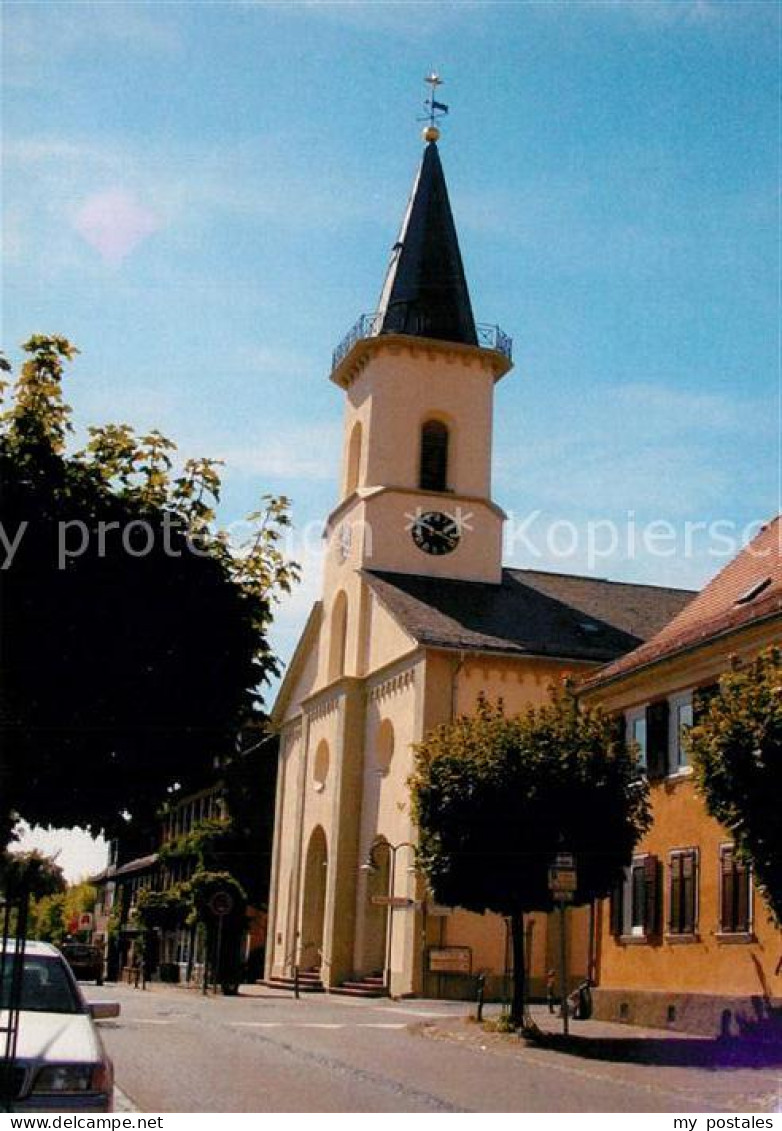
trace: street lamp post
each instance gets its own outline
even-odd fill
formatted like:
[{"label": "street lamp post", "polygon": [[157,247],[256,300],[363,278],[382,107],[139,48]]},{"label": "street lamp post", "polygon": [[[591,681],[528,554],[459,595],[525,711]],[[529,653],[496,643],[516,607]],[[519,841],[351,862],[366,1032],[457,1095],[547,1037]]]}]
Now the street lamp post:
[{"label": "street lamp post", "polygon": [[387,899],[388,916],[386,934],[384,982],[385,989],[391,995],[391,973],[394,901],[395,894],[396,858],[398,852],[405,847],[415,849],[415,844],[406,840],[393,845],[382,836],[378,836],[373,841],[369,848],[366,860],[361,866],[361,870],[370,873],[378,871],[379,867],[375,854],[383,848],[389,853],[389,881]]}]

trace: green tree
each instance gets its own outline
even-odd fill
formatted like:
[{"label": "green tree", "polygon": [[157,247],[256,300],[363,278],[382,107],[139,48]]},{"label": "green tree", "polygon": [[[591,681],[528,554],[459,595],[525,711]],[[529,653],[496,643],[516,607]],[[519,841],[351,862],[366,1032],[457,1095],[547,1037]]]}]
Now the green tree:
[{"label": "green tree", "polygon": [[555,692],[549,704],[516,717],[506,717],[502,707],[480,699],[476,714],[439,727],[417,746],[411,786],[414,816],[420,830],[418,861],[436,901],[481,913],[492,911],[510,919],[512,934],[514,981],[511,1022],[522,1025],[524,1001],[524,913],[552,909],[547,871],[558,851],[574,852],[578,871],[577,905],[607,895],[630,860],[635,844],[649,824],[648,786],[637,774],[635,756],[618,738],[612,721],[599,711],[581,710],[570,688]]},{"label": "green tree", "polygon": [[731,832],[739,852],[752,866],[755,879],[764,894],[775,921],[782,924],[782,821],[780,817],[780,798],[782,794],[782,656],[779,649],[772,647],[747,664],[735,667],[721,678],[718,691],[709,698],[701,719],[689,732],[687,738],[699,789],[703,796],[709,813]]},{"label": "green tree", "polygon": [[83,451],[68,450],[73,424],[61,390],[65,366],[78,352],[64,337],[34,335],[24,345],[25,359],[0,422],[0,559],[4,626],[0,654],[0,844],[6,843],[17,815],[39,824],[75,825],[133,841],[133,830],[149,827],[160,800],[175,786],[196,788],[214,772],[214,758],[231,755],[239,727],[258,715],[261,687],[278,669],[267,636],[275,601],[298,577],[298,569],[285,555],[281,541],[289,523],[287,499],[265,496],[239,545],[215,521],[221,486],[218,462],[192,458],[175,468],[175,444],[155,430],[142,436],[123,423],[91,428]]},{"label": "green tree", "polygon": [[54,859],[34,849],[29,851],[0,853],[0,891],[11,898],[20,893],[25,893],[34,899],[50,896],[64,892],[67,886],[62,869]]}]

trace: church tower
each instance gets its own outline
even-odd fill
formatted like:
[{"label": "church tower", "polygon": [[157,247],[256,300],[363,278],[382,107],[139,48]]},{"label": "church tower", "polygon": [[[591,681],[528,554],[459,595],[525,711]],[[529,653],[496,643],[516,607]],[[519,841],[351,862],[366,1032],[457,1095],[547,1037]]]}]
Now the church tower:
[{"label": "church tower", "polygon": [[[434,727],[473,710],[479,697],[502,698],[510,713],[547,701],[550,684],[625,653],[677,611],[689,594],[525,570],[501,568],[503,513],[490,494],[494,386],[511,368],[511,342],[498,327],[475,322],[437,144],[439,133],[430,119],[421,163],[375,312],[362,316],[334,353],[330,377],[345,398],[344,453],[340,496],[327,522],[322,599],[315,604],[285,676],[272,715],[280,746],[266,969],[272,984],[290,985],[296,971],[336,992],[474,995],[474,970],[488,970],[494,993],[503,987],[506,930],[502,919],[434,905],[414,864],[416,835],[408,790],[417,746]],[[530,953],[532,979],[542,985],[557,941],[542,917]],[[571,946],[575,975],[585,976],[589,952],[586,925]]]},{"label": "church tower", "polygon": [[331,379],[344,391],[346,400],[341,498],[328,519],[329,561],[326,586],[338,585],[345,570],[367,569],[495,583],[501,580],[502,511],[491,499],[493,385],[511,368],[510,341],[496,326],[476,326],[437,144],[438,130],[432,126],[425,131],[425,148],[398,239],[394,245],[377,312],[362,317],[335,352]]}]

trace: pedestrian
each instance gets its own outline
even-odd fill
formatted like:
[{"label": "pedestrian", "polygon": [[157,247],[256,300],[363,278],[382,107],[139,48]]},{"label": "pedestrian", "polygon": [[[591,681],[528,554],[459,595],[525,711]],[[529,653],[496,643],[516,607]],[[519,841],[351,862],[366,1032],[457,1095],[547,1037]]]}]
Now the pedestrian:
[{"label": "pedestrian", "polygon": [[555,1011],[555,973],[554,969],[549,969],[546,978],[546,997],[549,1013],[553,1014]]}]

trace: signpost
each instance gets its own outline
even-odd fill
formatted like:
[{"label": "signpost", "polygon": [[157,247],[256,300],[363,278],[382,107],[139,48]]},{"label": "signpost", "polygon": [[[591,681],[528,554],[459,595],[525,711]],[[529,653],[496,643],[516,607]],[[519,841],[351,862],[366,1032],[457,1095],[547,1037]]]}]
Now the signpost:
[{"label": "signpost", "polygon": [[575,858],[571,853],[559,852],[549,869],[548,883],[553,900],[559,906],[560,920],[560,978],[561,1012],[563,1023],[563,1032],[567,1037],[569,1030],[569,1017],[567,993],[566,946],[566,905],[573,902],[577,886],[577,872]]},{"label": "signpost", "polygon": [[399,896],[388,896],[376,895],[371,897],[371,903],[375,906],[383,906],[391,908],[405,908],[414,906],[416,901],[411,898]]},{"label": "signpost", "polygon": [[[234,901],[230,892],[223,890],[217,890],[211,897],[208,905],[210,910],[216,917],[218,921],[217,949],[214,973],[214,988],[216,993],[220,968],[222,940],[223,918],[233,911]],[[207,979],[205,962],[204,993],[206,993]]]}]

